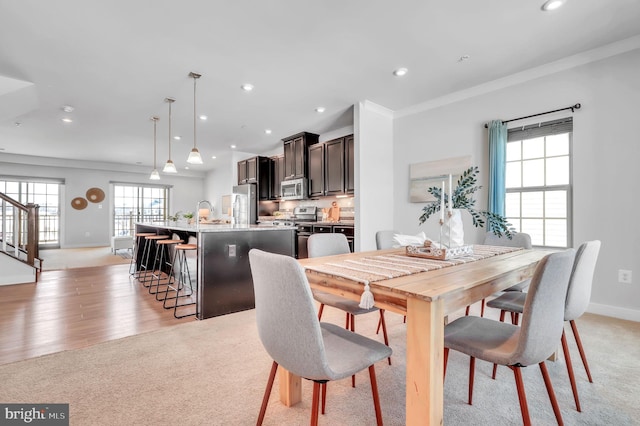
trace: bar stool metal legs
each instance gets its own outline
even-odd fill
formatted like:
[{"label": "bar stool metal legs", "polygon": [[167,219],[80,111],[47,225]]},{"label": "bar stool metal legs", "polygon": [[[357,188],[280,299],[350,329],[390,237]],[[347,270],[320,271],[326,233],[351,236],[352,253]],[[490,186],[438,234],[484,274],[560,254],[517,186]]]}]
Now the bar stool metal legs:
[{"label": "bar stool metal legs", "polygon": [[138,280],[142,282],[145,287],[149,288],[153,279],[153,275],[158,265],[159,249],[158,241],[169,239],[168,235],[155,235],[145,236],[146,244],[145,249],[147,253],[143,253],[143,260],[138,269],[144,269],[144,274],[139,273]]},{"label": "bar stool metal legs", "polygon": [[161,281],[166,280],[167,287],[172,281],[172,276],[170,271],[173,266],[173,260],[174,256],[171,255],[172,247],[175,251],[175,246],[182,243],[182,240],[166,239],[156,241],[158,252],[158,262],[157,268],[154,266],[149,287],[149,294],[156,294],[156,298],[158,301],[158,293],[162,293],[160,290]]},{"label": "bar stool metal legs", "polygon": [[[138,264],[138,254],[142,253],[141,259],[143,257],[146,251],[147,245],[147,241],[145,237],[149,236],[156,235],[155,233],[135,233],[134,246],[132,252],[132,256],[129,271],[130,275],[136,276],[136,277],[140,275],[141,268]],[[143,250],[140,252],[141,248]]]},{"label": "bar stool metal legs", "polygon": [[[175,248],[175,254],[170,275],[174,277],[173,282],[168,281],[165,295],[162,306],[166,309],[174,309],[174,318],[182,318],[188,316],[196,315],[196,310],[186,314],[178,314],[178,309],[186,306],[197,305],[195,300],[196,292],[187,260],[186,251],[197,251],[197,246],[193,244],[178,244]],[[181,299],[186,299],[187,301],[180,302]],[[175,292],[173,297],[168,295]],[[173,305],[172,303],[167,301],[173,301]]]}]

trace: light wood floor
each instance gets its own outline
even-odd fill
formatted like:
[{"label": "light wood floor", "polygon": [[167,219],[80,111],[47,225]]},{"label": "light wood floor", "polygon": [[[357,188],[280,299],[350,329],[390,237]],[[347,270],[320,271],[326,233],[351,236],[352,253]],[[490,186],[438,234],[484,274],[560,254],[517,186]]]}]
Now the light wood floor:
[{"label": "light wood floor", "polygon": [[85,347],[96,343],[142,333],[189,321],[196,321],[194,316],[178,319],[174,318],[172,310],[166,310],[144,286],[129,274],[129,264],[41,272],[39,283],[0,286],[0,364],[7,363],[60,351]]}]

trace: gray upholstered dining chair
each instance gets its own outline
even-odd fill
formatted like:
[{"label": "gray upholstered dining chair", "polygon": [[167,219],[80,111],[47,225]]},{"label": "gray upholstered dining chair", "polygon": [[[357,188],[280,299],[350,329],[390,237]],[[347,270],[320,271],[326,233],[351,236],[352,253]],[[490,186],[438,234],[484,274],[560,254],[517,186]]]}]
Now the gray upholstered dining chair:
[{"label": "gray upholstered dining chair", "polygon": [[258,333],[264,347],[273,360],[272,366],[262,403],[257,424],[261,425],[265,415],[277,368],[281,366],[290,372],[313,382],[313,394],[311,424],[317,424],[320,386],[323,388],[323,406],[327,381],[342,379],[368,368],[370,377],[377,424],[382,425],[382,417],[380,408],[374,364],[390,356],[392,351],[388,346],[332,324],[319,322],[316,317],[314,304],[309,284],[302,266],[292,257],[265,252],[254,248],[249,253],[250,268],[252,273],[255,297],[256,317]]},{"label": "gray upholstered dining chair", "polygon": [[472,404],[474,370],[476,358],[497,364],[509,366],[514,372],[522,416],[525,425],[531,424],[521,371],[521,367],[537,364],[539,365],[558,424],[562,424],[562,418],[545,363],[546,359],[554,352],[563,330],[564,308],[568,285],[576,250],[571,249],[547,255],[538,264],[534,272],[524,306],[522,327],[481,317],[471,316],[463,316],[445,326],[444,335],[445,357],[444,363],[445,375],[449,350],[451,349],[470,355],[469,396],[469,404]]},{"label": "gray upholstered dining chair", "polygon": [[380,250],[393,248],[394,244],[394,235],[400,233],[394,230],[381,230],[376,232],[376,244],[377,250]]},{"label": "gray upholstered dining chair", "polygon": [[[393,230],[381,230],[376,232],[376,244],[377,250],[380,250],[393,248],[394,244],[394,235],[400,232]],[[378,334],[382,325],[382,321],[383,319],[382,316],[378,322],[378,325],[376,330],[376,334]],[[406,314],[403,320],[403,322],[406,322]]]},{"label": "gray upholstered dining chair", "polygon": [[[382,329],[385,345],[388,345],[388,338],[384,314],[384,310],[374,307],[366,309],[360,307],[359,302],[339,296],[317,290],[313,290],[313,296],[320,304],[318,315],[318,319],[321,320],[325,304],[326,305],[345,311],[346,315],[346,323],[345,328],[355,332],[355,316],[365,314],[372,312],[379,311],[380,316],[379,323]],[[348,242],[344,234],[336,233],[320,233],[311,235],[308,240],[308,254],[310,258],[327,256],[350,253]],[[352,378],[352,386],[355,386],[355,375]],[[388,362],[391,366],[391,358],[389,357]]]},{"label": "gray upholstered dining chair", "polygon": [[[531,238],[529,234],[520,232],[514,232],[511,239],[503,235],[497,235],[491,231],[486,233],[483,244],[488,245],[510,247],[520,247],[526,249],[531,249],[532,247]],[[514,291],[521,292],[529,286],[530,280],[528,279],[503,290],[507,292]],[[485,316],[484,315],[486,300],[482,298],[481,305],[481,317]],[[467,306],[465,314],[469,316],[470,306]]]},{"label": "gray upholstered dining chair", "polygon": [[[564,314],[564,320],[570,323],[579,352],[589,381],[593,382],[582,343],[580,338],[575,320],[584,314],[588,306],[590,298],[594,272],[601,244],[599,240],[584,242],[577,250],[567,293]],[[522,314],[526,300],[526,293],[506,293],[501,296],[488,302],[488,306],[502,310],[499,319],[503,322],[505,311]],[[565,332],[563,330],[561,340],[565,360],[577,410],[581,410],[575,377]],[[512,317],[512,322],[517,324],[517,316]],[[496,368],[494,364],[493,378],[495,378]]]}]

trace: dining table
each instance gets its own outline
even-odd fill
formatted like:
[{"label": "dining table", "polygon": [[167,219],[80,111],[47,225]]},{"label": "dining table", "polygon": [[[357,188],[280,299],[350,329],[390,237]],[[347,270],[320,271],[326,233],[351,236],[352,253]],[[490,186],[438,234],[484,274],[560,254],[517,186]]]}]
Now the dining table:
[{"label": "dining table", "polygon": [[[306,273],[311,288],[334,294],[357,301],[364,300],[363,293],[379,308],[406,316],[406,425],[443,425],[444,401],[444,329],[448,315],[493,294],[531,277],[539,260],[552,251],[544,250],[472,245],[472,255],[443,260],[426,259],[408,255],[405,248],[360,252],[299,260]],[[301,400],[301,378],[281,368],[279,375],[280,399],[285,406],[292,406]]]}]

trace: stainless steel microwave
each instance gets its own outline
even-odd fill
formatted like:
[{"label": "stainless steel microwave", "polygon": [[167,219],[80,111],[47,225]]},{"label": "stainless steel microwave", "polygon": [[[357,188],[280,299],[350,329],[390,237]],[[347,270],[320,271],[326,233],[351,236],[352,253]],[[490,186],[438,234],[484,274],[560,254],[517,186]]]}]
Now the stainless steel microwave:
[{"label": "stainless steel microwave", "polygon": [[294,179],[281,182],[281,200],[300,200],[308,198],[308,184],[306,178],[301,178],[297,179]]}]

